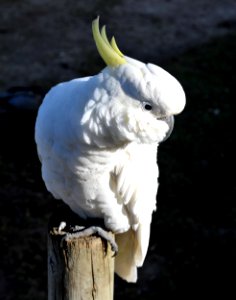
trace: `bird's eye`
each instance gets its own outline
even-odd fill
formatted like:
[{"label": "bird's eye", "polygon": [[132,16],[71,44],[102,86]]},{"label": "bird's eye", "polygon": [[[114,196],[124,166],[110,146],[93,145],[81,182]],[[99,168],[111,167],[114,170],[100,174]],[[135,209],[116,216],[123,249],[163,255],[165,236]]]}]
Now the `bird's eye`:
[{"label": "bird's eye", "polygon": [[151,105],[148,103],[144,103],[144,106],[143,106],[145,110],[150,111],[152,110],[152,105]]}]

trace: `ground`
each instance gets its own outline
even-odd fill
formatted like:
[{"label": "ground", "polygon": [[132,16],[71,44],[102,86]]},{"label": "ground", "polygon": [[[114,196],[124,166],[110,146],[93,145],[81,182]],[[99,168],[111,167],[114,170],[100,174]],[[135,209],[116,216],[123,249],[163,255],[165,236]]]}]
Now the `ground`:
[{"label": "ground", "polygon": [[83,75],[95,73],[100,70],[103,64],[97,54],[91,32],[91,20],[97,15],[101,15],[101,24],[107,24],[109,36],[114,34],[122,51],[127,55],[148,61],[161,61],[177,55],[195,46],[206,42],[213,37],[224,35],[236,28],[236,2],[232,0],[214,0],[214,4],[209,0],[193,0],[190,5],[188,0],[167,1],[163,0],[149,0],[145,1],[139,0],[106,0],[69,1],[29,0],[15,1],[1,0],[1,6],[0,37],[0,63],[1,67],[0,82],[0,88],[16,86],[42,85],[48,88],[54,83]]},{"label": "ground", "polygon": [[236,261],[236,228],[235,183],[232,176],[234,147],[233,142],[233,114],[235,94],[236,40],[236,4],[234,0],[212,1],[195,0],[190,3],[186,0],[170,1],[115,1],[65,1],[59,0],[53,3],[47,0],[9,1],[1,0],[0,41],[0,131],[1,137],[0,160],[0,241],[1,245],[0,278],[0,299],[12,300],[46,299],[47,280],[46,257],[46,235],[48,218],[61,202],[53,200],[46,190],[40,177],[40,165],[37,157],[33,136],[36,111],[15,109],[3,103],[3,94],[10,88],[14,91],[19,87],[32,90],[38,102],[52,84],[76,77],[94,74],[104,66],[96,51],[92,40],[90,24],[93,17],[100,13],[102,24],[107,23],[109,35],[114,34],[122,51],[129,56],[159,64],[178,78],[184,87],[187,97],[187,105],[183,114],[176,118],[175,129],[170,139],[160,146],[159,155],[160,175],[160,187],[157,199],[158,210],[153,219],[150,248],[144,266],[139,273],[139,280],[136,285],[128,284],[116,278],[115,300],[124,297],[131,299],[174,299],[178,296],[191,298],[195,296],[219,294],[230,300],[229,294],[235,293],[234,284]]}]

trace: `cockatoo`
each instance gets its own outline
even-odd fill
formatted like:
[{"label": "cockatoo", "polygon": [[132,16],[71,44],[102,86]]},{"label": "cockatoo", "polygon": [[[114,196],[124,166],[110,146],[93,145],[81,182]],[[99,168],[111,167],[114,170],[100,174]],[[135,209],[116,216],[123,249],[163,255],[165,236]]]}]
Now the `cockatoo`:
[{"label": "cockatoo", "polygon": [[118,246],[118,253],[115,259],[115,272],[122,278],[129,282],[137,282],[137,267],[142,267],[147,251],[149,242],[152,214],[156,207],[157,180],[159,173],[156,161],[158,144],[166,139],[173,127],[173,115],[178,114],[182,111],[185,105],[185,94],[179,82],[165,70],[154,64],[141,62],[123,55],[118,48],[114,38],[109,43],[105,27],[99,28],[99,17],[92,22],[93,36],[99,53],[107,66],[98,74],[94,76],[76,79],[58,84],[48,92],[39,110],[36,122],[35,135],[38,153],[42,164],[42,176],[47,188],[55,198],[61,199],[77,214],[83,218],[102,218],[106,228],[115,233],[115,240]]}]

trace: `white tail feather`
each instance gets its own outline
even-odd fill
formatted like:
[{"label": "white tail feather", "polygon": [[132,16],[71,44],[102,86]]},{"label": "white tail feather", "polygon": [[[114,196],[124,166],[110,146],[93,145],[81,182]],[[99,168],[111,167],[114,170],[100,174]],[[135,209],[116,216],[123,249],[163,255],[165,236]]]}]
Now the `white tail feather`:
[{"label": "white tail feather", "polygon": [[124,233],[116,235],[116,241],[118,245],[118,253],[115,259],[115,271],[120,277],[129,282],[136,282],[137,280],[137,269],[134,259],[135,261],[134,255],[136,251],[137,247],[137,240],[135,236],[135,232],[131,229],[130,230]]},{"label": "white tail feather", "polygon": [[116,235],[116,241],[118,245],[118,252],[117,256],[115,260],[115,271],[120,277],[129,282],[137,282],[137,267],[141,267],[144,261],[147,252],[149,240],[150,230],[150,224],[143,224],[138,227],[137,232],[131,229],[124,233]]},{"label": "white tail feather", "polygon": [[138,248],[135,253],[135,260],[137,267],[141,267],[142,266],[147,253],[149,243],[150,233],[150,223],[142,223],[144,224],[139,224],[139,226],[136,233],[136,236]]}]

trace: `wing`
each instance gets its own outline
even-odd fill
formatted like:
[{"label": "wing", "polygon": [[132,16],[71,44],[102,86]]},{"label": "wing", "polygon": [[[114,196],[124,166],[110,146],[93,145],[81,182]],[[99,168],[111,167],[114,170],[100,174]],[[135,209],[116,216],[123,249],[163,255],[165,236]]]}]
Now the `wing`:
[{"label": "wing", "polygon": [[130,217],[130,224],[134,226],[134,230],[137,224],[151,218],[147,216],[155,210],[158,170],[156,162],[157,145],[144,145],[133,143],[125,147],[121,156],[119,156],[118,162],[115,168],[115,186],[118,199],[124,206]]},{"label": "wing", "polygon": [[[124,148],[123,159],[120,159],[115,169],[117,194],[120,202],[122,202],[132,228],[132,232],[118,235],[117,238],[118,246],[123,249],[127,249],[118,254],[116,265],[116,271],[120,276],[124,278],[128,277],[130,281],[135,281],[136,275],[135,269],[142,265],[147,252],[149,242],[150,230],[150,226],[152,214],[156,207],[156,199],[157,185],[158,169],[156,163],[156,157],[157,145],[148,145],[132,144]],[[131,238],[126,238],[128,234]]]}]

